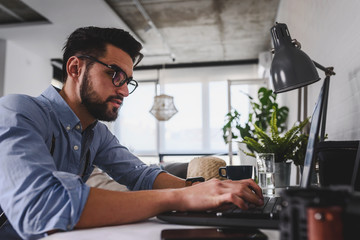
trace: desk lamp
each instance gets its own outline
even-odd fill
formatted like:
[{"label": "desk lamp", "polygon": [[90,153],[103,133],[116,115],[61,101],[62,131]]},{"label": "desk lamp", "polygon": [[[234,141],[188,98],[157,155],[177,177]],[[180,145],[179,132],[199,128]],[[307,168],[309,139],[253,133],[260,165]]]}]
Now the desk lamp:
[{"label": "desk lamp", "polygon": [[335,74],[332,67],[324,67],[316,62],[311,60],[309,56],[300,49],[301,47],[300,43],[295,39],[291,39],[289,31],[286,24],[280,23],[276,23],[271,29],[271,34],[274,46],[273,51],[274,55],[271,66],[270,71],[273,83],[275,93],[280,93],[300,88],[316,82],[320,80],[320,78],[316,69],[317,68],[325,72],[326,77],[323,84],[324,103],[323,108],[321,126],[320,141],[324,141],[325,133],[326,117],[327,107],[330,76]]}]

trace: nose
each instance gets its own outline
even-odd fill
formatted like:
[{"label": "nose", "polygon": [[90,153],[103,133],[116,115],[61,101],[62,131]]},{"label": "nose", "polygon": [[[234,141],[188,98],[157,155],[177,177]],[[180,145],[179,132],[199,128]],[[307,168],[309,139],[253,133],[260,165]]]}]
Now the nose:
[{"label": "nose", "polygon": [[129,91],[126,83],[121,86],[119,87],[116,87],[116,92],[118,95],[122,95],[124,97],[128,97],[129,95]]}]

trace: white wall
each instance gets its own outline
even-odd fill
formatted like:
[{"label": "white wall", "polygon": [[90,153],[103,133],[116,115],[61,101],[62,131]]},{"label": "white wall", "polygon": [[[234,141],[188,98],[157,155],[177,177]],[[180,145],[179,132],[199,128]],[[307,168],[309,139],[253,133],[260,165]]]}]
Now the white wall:
[{"label": "white wall", "polygon": [[6,40],[0,39],[0,98],[3,94],[4,90],[5,74],[4,75],[5,70],[6,54]]},{"label": "white wall", "polygon": [[10,41],[7,41],[6,46],[6,57],[4,77],[4,88],[3,95],[15,93],[27,94],[33,96],[38,96],[42,91],[48,87],[51,81],[52,77],[52,69],[50,59],[48,59],[41,57],[35,53],[28,49],[26,49]]},{"label": "white wall", "polygon": [[[337,0],[305,0],[301,1],[297,0],[281,0],[276,22],[286,23],[290,32],[292,38],[297,39],[302,45],[302,50],[308,54],[311,58],[326,67],[333,66],[336,73],[331,79],[328,107],[327,126],[326,131],[329,136],[329,140],[345,140],[360,139],[360,126],[359,122],[360,116],[360,32],[359,28],[360,24],[360,1],[354,0],[339,1]],[[308,87],[309,91],[309,101],[308,108],[309,114],[311,114],[323,80]],[[297,98],[297,93],[284,93],[283,97],[286,102],[290,102]],[[291,111],[291,119],[296,119],[295,111]],[[324,78],[324,74],[319,70],[320,77]],[[297,106],[291,106],[292,109]]]}]

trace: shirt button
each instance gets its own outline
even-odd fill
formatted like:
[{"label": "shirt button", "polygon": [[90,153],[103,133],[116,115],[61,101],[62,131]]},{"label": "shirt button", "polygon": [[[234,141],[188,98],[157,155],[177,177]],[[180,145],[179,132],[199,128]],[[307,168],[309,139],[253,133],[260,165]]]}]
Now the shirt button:
[{"label": "shirt button", "polygon": [[80,129],[80,125],[77,125],[76,128],[78,131]]},{"label": "shirt button", "polygon": [[73,149],[76,151],[80,148],[76,145],[74,145]]},{"label": "shirt button", "polygon": [[71,230],[72,228],[70,224],[68,225],[67,226],[67,230]]},{"label": "shirt button", "polygon": [[71,128],[69,124],[66,128],[66,129],[68,132]]}]

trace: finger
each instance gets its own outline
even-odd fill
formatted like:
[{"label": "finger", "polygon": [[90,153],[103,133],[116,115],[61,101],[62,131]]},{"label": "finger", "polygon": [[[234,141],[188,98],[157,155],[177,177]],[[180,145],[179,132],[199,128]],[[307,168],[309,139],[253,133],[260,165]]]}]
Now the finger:
[{"label": "finger", "polygon": [[249,203],[251,203],[260,206],[264,204],[264,203],[263,199],[258,196],[254,191],[249,188],[247,189],[245,189],[242,193],[242,198]]},{"label": "finger", "polygon": [[[245,180],[228,182],[228,184],[224,184],[224,187],[221,193],[225,194],[228,193],[234,194],[239,198],[243,199],[247,203],[252,203],[259,206],[263,205],[263,201],[262,192],[260,188],[258,186],[253,180],[249,179],[250,180]],[[256,191],[260,191],[260,197],[256,192]]]},{"label": "finger", "polygon": [[251,190],[255,192],[255,193],[259,198],[264,199],[262,192],[262,189],[257,185],[253,179],[248,179],[247,182],[248,186]]},{"label": "finger", "polygon": [[[244,179],[246,180],[231,181],[232,184],[236,184],[238,186],[235,188],[240,189],[242,189],[244,185],[248,188],[258,196],[258,198],[264,199],[262,192],[262,189],[257,185],[253,179]],[[233,185],[227,185],[227,187],[232,188],[235,186]],[[240,183],[240,187],[239,185]]]},{"label": "finger", "polygon": [[231,193],[227,193],[220,196],[222,197],[221,202],[222,200],[223,204],[225,203],[231,203],[239,207],[240,208],[245,210],[249,208],[249,207],[246,201],[242,198],[235,194]]},{"label": "finger", "polygon": [[233,204],[234,204],[240,208],[244,210],[250,209],[249,208],[249,206],[247,202],[245,201],[244,200],[244,199],[237,197],[238,198],[234,198]]}]

